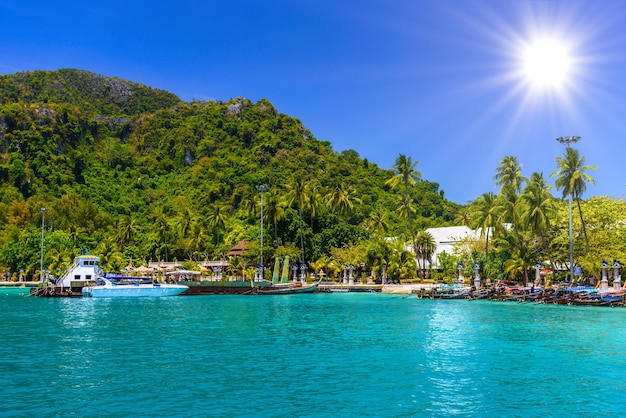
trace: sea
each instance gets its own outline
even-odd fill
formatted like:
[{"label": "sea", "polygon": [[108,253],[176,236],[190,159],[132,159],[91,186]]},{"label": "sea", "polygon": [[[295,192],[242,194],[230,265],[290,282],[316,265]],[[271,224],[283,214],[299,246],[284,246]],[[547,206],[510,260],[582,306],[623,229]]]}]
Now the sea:
[{"label": "sea", "polygon": [[51,299],[0,294],[0,417],[502,417],[602,417],[625,416],[626,404],[626,308],[582,307],[528,303],[454,300],[428,300],[406,295],[349,293],[237,296],[233,295],[130,299],[59,298]]}]

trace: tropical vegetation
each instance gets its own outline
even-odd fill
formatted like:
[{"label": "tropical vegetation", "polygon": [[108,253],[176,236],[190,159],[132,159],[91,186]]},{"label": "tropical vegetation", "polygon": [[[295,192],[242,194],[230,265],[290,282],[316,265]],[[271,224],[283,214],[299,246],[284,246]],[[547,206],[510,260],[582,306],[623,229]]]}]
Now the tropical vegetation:
[{"label": "tropical vegetation", "polygon": [[[481,263],[483,277],[527,280],[537,260],[556,271],[568,263],[567,201],[554,197],[541,172],[524,177],[516,157],[504,156],[494,178],[499,193],[487,192],[465,206],[447,200],[438,183],[423,179],[412,157],[400,153],[391,170],[382,169],[353,150],[335,151],[330,142],[318,140],[298,119],[281,113],[266,99],[254,103],[241,97],[223,101],[182,101],[173,94],[136,83],[79,70],[67,69],[55,71],[36,71],[0,76],[0,270],[8,275],[38,276],[40,270],[41,238],[45,235],[43,265],[51,274],[60,274],[80,252],[98,255],[105,270],[117,270],[154,261],[185,261],[189,263],[226,258],[231,247],[245,239],[249,246],[242,259],[230,259],[232,269],[243,274],[263,256],[268,262],[281,255],[308,265],[311,271],[338,278],[349,264],[361,275],[379,278],[384,274],[391,280],[448,280],[455,275],[458,261],[465,261],[468,276],[475,262]],[[626,233],[624,200],[605,197],[583,198],[586,185],[594,182],[579,152],[570,148],[556,161],[555,186],[567,197],[575,198],[580,216],[574,220],[576,260],[586,274],[594,274],[603,258],[625,258],[623,243]],[[430,269],[437,246],[427,228],[465,224],[480,231],[480,238],[461,247],[455,254],[440,254],[438,271]],[[261,244],[261,198],[258,186],[263,186],[263,248]]]}]

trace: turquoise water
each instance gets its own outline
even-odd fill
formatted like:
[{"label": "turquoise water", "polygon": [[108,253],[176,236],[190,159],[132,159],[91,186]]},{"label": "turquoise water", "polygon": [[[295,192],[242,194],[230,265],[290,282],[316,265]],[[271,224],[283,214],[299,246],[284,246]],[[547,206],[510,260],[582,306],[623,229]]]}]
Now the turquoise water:
[{"label": "turquoise water", "polygon": [[374,417],[469,416],[483,417],[522,416],[624,416],[626,385],[626,309],[596,308],[458,300],[440,301],[381,294],[316,294],[284,296],[207,296],[146,299],[43,299],[13,295],[0,295],[0,417],[35,416],[156,416],[283,417],[330,416]]}]

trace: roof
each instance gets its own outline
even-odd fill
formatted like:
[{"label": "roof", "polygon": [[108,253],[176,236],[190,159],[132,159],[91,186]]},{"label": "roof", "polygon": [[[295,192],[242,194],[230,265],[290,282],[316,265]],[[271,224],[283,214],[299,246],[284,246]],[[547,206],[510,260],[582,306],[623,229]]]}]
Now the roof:
[{"label": "roof", "polygon": [[477,233],[473,230],[466,226],[453,226],[449,227],[431,228],[425,230],[430,233],[434,240],[438,245],[444,243],[455,243],[460,241],[466,238],[477,238]]},{"label": "roof", "polygon": [[227,256],[231,257],[235,256],[239,256],[243,255],[243,253],[247,248],[247,240],[244,239],[237,244],[233,247],[231,249],[227,254]]}]

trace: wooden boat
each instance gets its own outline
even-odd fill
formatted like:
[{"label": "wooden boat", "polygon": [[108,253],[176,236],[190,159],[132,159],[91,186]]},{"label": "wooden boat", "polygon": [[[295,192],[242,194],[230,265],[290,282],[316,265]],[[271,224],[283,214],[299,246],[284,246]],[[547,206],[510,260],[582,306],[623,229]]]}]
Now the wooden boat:
[{"label": "wooden boat", "polygon": [[622,306],[624,303],[624,291],[620,290],[606,290],[608,291],[592,292],[588,292],[582,293],[571,299],[568,303],[569,305],[582,306]]},{"label": "wooden boat", "polygon": [[486,299],[491,295],[491,291],[492,290],[483,288],[484,289],[478,289],[470,291],[468,298],[469,300]]},{"label": "wooden boat", "polygon": [[223,295],[246,294],[250,293],[255,286],[270,287],[272,283],[266,282],[253,282],[249,280],[234,280],[226,279],[222,280],[220,275],[218,280],[203,280],[201,271],[183,270],[176,270],[165,274],[169,282],[172,281],[179,284],[183,284],[189,288],[180,295],[184,296],[191,295]]},{"label": "wooden boat", "polygon": [[429,289],[420,289],[417,293],[417,297],[421,299],[427,299],[425,298],[434,299],[467,299],[469,296],[472,289],[471,287],[466,287],[455,285],[443,285],[445,286],[440,286]]},{"label": "wooden boat", "polygon": [[294,283],[276,283],[269,287],[265,287],[257,286],[252,289],[248,294],[260,295],[282,295],[291,294],[314,293],[317,289],[321,281],[321,280],[317,282],[310,285],[304,285],[298,282]]}]

